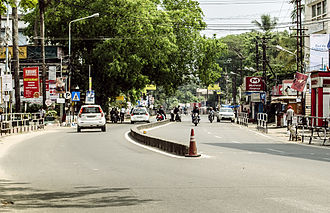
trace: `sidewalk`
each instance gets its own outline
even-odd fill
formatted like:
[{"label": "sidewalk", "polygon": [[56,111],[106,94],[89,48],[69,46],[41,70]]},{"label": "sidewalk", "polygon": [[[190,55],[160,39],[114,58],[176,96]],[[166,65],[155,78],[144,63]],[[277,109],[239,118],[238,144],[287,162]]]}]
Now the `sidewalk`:
[{"label": "sidewalk", "polygon": [[[277,139],[283,142],[297,143],[308,145],[312,145],[321,146],[323,145],[323,139],[318,137],[313,137],[312,142],[313,143],[309,144],[310,134],[306,129],[305,135],[304,142],[302,143],[301,136],[300,138],[302,130],[299,130],[298,135],[299,136],[298,140],[294,139],[292,142],[292,140],[288,140],[290,139],[290,135],[287,129],[287,127],[276,127],[276,124],[274,123],[270,123],[272,124],[268,124],[268,133],[265,133],[263,130],[259,131],[260,133],[264,133],[264,134]],[[252,129],[250,130],[258,131],[257,128],[257,124],[249,123],[247,128]],[[325,148],[326,146],[330,146],[330,142],[329,140],[324,144]]]}]

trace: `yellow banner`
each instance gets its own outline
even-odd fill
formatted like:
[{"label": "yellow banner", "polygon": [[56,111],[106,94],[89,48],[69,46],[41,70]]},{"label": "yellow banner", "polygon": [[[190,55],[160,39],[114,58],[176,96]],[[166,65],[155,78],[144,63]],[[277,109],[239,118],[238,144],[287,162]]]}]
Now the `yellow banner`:
[{"label": "yellow banner", "polygon": [[[27,57],[27,46],[20,46],[19,49],[19,59],[26,59]],[[6,48],[4,47],[5,48],[0,48],[0,59],[5,59],[6,57]],[[13,48],[11,47],[8,48],[10,56],[11,57],[13,57]]]},{"label": "yellow banner", "polygon": [[146,85],[146,88],[144,89],[149,90],[156,90],[156,85],[153,85],[149,84],[151,85]]},{"label": "yellow banner", "polygon": [[208,90],[220,90],[220,88],[219,84],[212,84],[214,85],[209,85],[208,88]]},{"label": "yellow banner", "polygon": [[124,96],[120,96],[116,97],[116,100],[119,101],[124,101]]}]

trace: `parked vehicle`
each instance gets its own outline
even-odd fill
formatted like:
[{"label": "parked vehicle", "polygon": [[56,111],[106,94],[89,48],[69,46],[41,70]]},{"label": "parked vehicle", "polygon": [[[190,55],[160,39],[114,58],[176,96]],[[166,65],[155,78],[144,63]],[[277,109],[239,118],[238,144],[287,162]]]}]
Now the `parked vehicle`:
[{"label": "parked vehicle", "polygon": [[105,115],[100,105],[84,105],[82,106],[81,107],[78,115],[77,124],[77,132],[81,132],[81,129],[94,128],[101,128],[101,129],[104,133],[106,130],[106,124]]},{"label": "parked vehicle", "polygon": [[193,122],[196,127],[198,123],[199,123],[200,119],[200,118],[198,113],[194,113],[192,117],[192,122]]},{"label": "parked vehicle", "polygon": [[150,120],[149,121],[150,117],[150,116],[146,108],[144,107],[138,107],[140,108],[135,108],[132,110],[131,117],[131,122],[132,124],[136,122],[148,122],[149,124]]},{"label": "parked vehicle", "polygon": [[217,114],[217,121],[220,122],[222,120],[231,120],[231,122],[234,122],[235,120],[235,114],[232,108],[220,108],[219,112]]}]

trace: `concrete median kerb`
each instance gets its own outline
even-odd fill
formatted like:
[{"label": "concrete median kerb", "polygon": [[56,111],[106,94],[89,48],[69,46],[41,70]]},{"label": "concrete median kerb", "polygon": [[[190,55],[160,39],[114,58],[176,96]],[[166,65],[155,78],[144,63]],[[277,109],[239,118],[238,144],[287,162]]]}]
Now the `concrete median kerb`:
[{"label": "concrete median kerb", "polygon": [[130,135],[132,137],[138,142],[144,145],[153,147],[159,149],[168,153],[173,154],[180,156],[184,156],[188,153],[189,147],[185,145],[183,145],[177,142],[163,139],[148,135],[148,134],[144,133],[143,129],[149,129],[155,127],[164,125],[170,122],[168,118],[167,120],[155,122],[153,123],[141,125],[131,128]]}]

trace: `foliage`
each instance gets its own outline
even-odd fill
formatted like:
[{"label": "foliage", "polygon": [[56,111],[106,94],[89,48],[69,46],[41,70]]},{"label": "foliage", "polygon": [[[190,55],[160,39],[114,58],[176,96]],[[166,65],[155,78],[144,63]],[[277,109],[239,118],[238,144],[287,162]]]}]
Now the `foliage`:
[{"label": "foliage", "polygon": [[[20,0],[19,5],[20,8],[26,11],[26,10],[30,9],[35,8],[38,2],[38,0]],[[3,15],[7,10],[6,4],[8,3],[12,6],[14,6],[15,0],[1,0],[0,5],[0,15]]]},{"label": "foliage", "polygon": [[[92,0],[63,0],[59,2],[49,4],[46,10],[45,18],[46,36],[50,43],[68,46],[67,40],[58,38],[67,38],[68,32],[68,23],[73,20],[96,13],[100,14],[99,18],[87,19],[72,23],[72,45],[71,70],[73,71],[72,84],[84,89],[88,89],[88,64],[92,65],[93,85],[98,103],[105,104],[108,100],[120,94],[124,94],[132,99],[136,99],[139,92],[147,84],[151,83],[163,88],[165,94],[173,94],[179,86],[197,78],[206,85],[220,78],[220,68],[216,61],[223,51],[224,47],[219,40],[201,37],[199,32],[206,27],[201,10],[197,1],[185,0],[165,0],[161,2],[157,0]],[[30,24],[26,32],[29,36],[33,36],[33,26],[37,11],[35,10],[26,16],[25,20]]]}]

